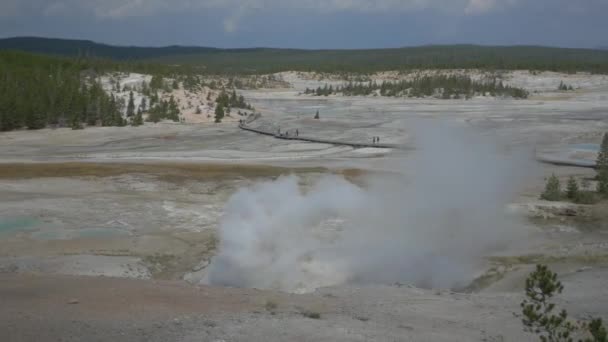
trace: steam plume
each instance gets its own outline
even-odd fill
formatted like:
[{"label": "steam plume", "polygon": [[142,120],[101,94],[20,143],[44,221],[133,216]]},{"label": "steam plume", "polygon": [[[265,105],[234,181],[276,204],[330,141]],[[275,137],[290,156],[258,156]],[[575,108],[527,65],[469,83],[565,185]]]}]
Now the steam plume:
[{"label": "steam plume", "polygon": [[523,175],[530,169],[527,160],[518,153],[505,154],[495,143],[464,130],[426,123],[416,127],[416,151],[411,156],[405,156],[397,163],[385,166],[399,172],[399,176],[389,177],[370,176],[363,188],[336,176],[324,176],[310,188],[302,191],[296,176],[285,177],[238,191],[227,204],[225,216],[220,226],[219,250],[208,269],[207,282],[211,284],[244,287],[269,288],[295,292],[308,292],[320,287],[348,283],[383,283],[408,282],[427,287],[455,287],[465,285],[478,269],[482,257],[504,246],[518,237],[523,225],[504,209],[517,190]]}]

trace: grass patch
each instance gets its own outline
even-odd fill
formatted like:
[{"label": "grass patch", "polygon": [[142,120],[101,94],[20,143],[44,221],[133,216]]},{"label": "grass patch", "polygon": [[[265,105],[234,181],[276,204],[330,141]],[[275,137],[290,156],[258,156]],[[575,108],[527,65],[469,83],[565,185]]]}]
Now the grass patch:
[{"label": "grass patch", "polygon": [[368,172],[358,169],[347,169],[331,170],[321,167],[312,167],[292,168],[261,165],[217,164],[171,163],[157,163],[153,164],[141,163],[99,163],[75,162],[73,163],[22,163],[0,164],[0,179],[25,179],[63,177],[110,177],[128,174],[148,174],[157,176],[160,180],[177,183],[186,180],[210,180],[248,178],[275,177],[292,174],[321,173],[331,173],[341,175],[348,179],[359,178]]},{"label": "grass patch", "polygon": [[143,256],[142,261],[150,271],[154,279],[169,279],[171,275],[170,271],[178,266],[180,261],[178,257],[174,255],[170,254],[156,254],[152,255]]},{"label": "grass patch", "polygon": [[502,270],[496,267],[492,267],[482,275],[474,279],[468,286],[461,290],[461,291],[469,293],[476,292],[480,291],[494,283],[499,281],[504,278],[504,276],[507,271],[506,267]]},{"label": "grass patch", "polygon": [[571,262],[582,263],[590,265],[604,264],[608,263],[608,254],[581,255],[561,256],[550,256],[538,254],[529,254],[531,255],[490,257],[489,260],[495,263],[503,265],[521,265],[540,264],[563,263]]}]

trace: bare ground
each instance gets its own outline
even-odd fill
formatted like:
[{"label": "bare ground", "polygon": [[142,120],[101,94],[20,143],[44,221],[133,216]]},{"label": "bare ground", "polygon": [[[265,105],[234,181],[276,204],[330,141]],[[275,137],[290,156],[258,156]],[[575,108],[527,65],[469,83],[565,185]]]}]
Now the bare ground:
[{"label": "bare ground", "polygon": [[218,341],[425,341],[522,340],[527,337],[517,328],[519,323],[509,310],[515,310],[517,296],[493,297],[486,300],[469,295],[427,291],[405,287],[353,288],[326,289],[310,295],[294,295],[248,289],[192,287],[181,283],[104,278],[0,274],[0,296],[3,300],[0,312],[0,327],[5,341]]}]

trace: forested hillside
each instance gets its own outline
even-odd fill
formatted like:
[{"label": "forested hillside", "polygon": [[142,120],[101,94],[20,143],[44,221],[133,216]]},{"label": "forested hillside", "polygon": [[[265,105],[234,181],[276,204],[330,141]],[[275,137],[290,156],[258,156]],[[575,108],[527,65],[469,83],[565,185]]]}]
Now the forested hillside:
[{"label": "forested hillside", "polygon": [[[164,120],[181,121],[181,107],[195,108],[200,113],[201,100],[197,101],[188,97],[206,90],[206,103],[216,102],[229,112],[231,108],[253,109],[242,97],[236,95],[235,86],[256,86],[271,81],[267,78],[244,79],[201,76],[195,68],[171,66],[146,62],[116,62],[93,58],[72,58],[47,56],[15,51],[0,51],[0,132],[24,128],[38,129],[50,126],[70,127],[77,129],[87,126],[123,126],[129,124],[136,126],[143,124],[144,119],[153,122]],[[128,79],[133,72],[136,77],[143,77],[132,85],[121,84],[120,79]],[[181,104],[179,99],[174,98],[173,92],[181,89],[186,97]],[[218,101],[211,97],[211,91],[219,95]],[[231,96],[225,95],[226,89],[232,90]]]},{"label": "forested hillside", "polygon": [[[119,62],[90,58],[72,58],[45,56],[15,51],[0,51],[0,131],[5,131],[23,128],[38,129],[51,125],[69,126],[73,128],[79,128],[85,125],[122,126],[128,124],[122,114],[127,105],[104,90],[100,83],[100,77],[109,72],[138,72],[152,74],[162,80],[164,76],[184,78],[194,71],[190,68],[182,68],[158,64],[139,62],[135,63]],[[163,101],[158,101],[159,106],[166,105]],[[160,115],[161,120],[167,115]]]},{"label": "forested hillside", "polygon": [[114,98],[105,93],[96,78],[99,69],[93,65],[80,61],[40,56],[17,52],[0,52],[0,130],[4,131],[22,128],[37,129],[56,124],[69,125],[77,127],[85,123],[90,124],[100,124],[105,126],[124,125],[125,123],[120,114],[118,105]]},{"label": "forested hillside", "polygon": [[290,70],[301,71],[369,73],[390,70],[475,68],[512,70],[517,69],[548,70],[569,72],[584,71],[599,73],[608,73],[608,51],[603,50],[558,48],[531,46],[480,46],[468,45],[428,46],[388,49],[346,50],[307,50],[262,48],[240,49],[221,49],[202,47],[181,47],[177,46],[157,48],[129,47],[112,46],[86,41],[37,38],[0,39],[0,49],[13,49],[41,53],[76,57],[81,56],[103,58],[126,61],[155,61],[170,65],[179,64],[183,66],[198,67],[208,73],[259,74]]}]

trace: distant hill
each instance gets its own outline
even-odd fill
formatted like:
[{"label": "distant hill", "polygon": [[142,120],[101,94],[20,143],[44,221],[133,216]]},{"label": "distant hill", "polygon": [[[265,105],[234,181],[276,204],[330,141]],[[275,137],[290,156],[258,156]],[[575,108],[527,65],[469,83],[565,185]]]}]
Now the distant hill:
[{"label": "distant hill", "polygon": [[156,48],[152,47],[116,46],[102,44],[87,40],[75,40],[31,37],[18,37],[14,38],[0,39],[0,49],[18,50],[28,52],[66,56],[74,57],[81,56],[90,56],[122,60],[152,59],[167,56],[178,55],[201,54],[217,51],[218,49],[202,47],[189,47],[173,46]]},{"label": "distant hill", "polygon": [[575,49],[534,46],[492,46],[458,45],[427,46],[386,49],[334,50],[311,50],[264,48],[224,49],[205,47],[172,46],[164,47],[135,47],[106,45],[84,40],[74,40],[28,37],[0,39],[0,50],[19,50],[36,53],[75,57],[80,56],[106,58],[116,60],[149,61],[167,64],[187,64],[203,66],[210,72],[259,73],[275,72],[287,70],[333,72],[369,72],[389,70],[406,70],[420,68],[438,69],[447,68],[520,69],[567,71],[586,71],[602,73],[608,73],[608,51],[596,49]]}]

